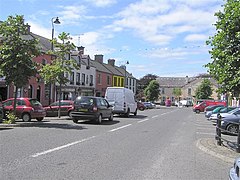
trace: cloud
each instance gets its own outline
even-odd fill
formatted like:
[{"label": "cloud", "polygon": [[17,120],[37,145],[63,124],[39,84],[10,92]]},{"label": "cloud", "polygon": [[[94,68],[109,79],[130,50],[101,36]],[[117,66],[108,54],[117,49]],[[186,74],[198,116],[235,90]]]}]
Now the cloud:
[{"label": "cloud", "polygon": [[106,27],[112,29],[117,32],[132,30],[132,33],[143,39],[148,42],[152,43],[156,45],[164,45],[169,43],[175,39],[179,34],[184,33],[194,33],[207,32],[214,27],[211,25],[216,21],[213,10],[208,10],[208,3],[212,4],[218,2],[217,0],[197,0],[196,2],[191,0],[177,0],[173,1],[169,0],[158,0],[154,1],[142,0],[142,1],[135,3],[130,4],[130,5],[120,12],[118,14],[118,19],[114,21],[111,25]]},{"label": "cloud", "polygon": [[72,5],[70,6],[59,6],[60,10],[58,11],[60,11],[59,16],[61,16],[61,21],[65,24],[79,24],[79,22],[82,22],[80,21],[86,18],[84,18],[87,12],[87,8],[83,5]]},{"label": "cloud", "polygon": [[189,34],[191,35],[187,35],[184,39],[184,41],[188,42],[201,41],[206,41],[208,38],[208,36],[203,34]]},{"label": "cloud", "polygon": [[107,7],[112,5],[116,3],[118,1],[114,0],[85,0],[86,2],[90,2],[92,4],[97,7]]}]

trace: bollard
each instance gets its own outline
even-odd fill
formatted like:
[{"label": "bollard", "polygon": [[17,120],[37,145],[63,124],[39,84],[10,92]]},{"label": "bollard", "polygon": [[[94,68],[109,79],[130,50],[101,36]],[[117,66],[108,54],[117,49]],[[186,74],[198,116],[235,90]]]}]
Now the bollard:
[{"label": "bollard", "polygon": [[240,153],[240,126],[238,126],[238,132],[237,143],[236,152],[239,153]]},{"label": "bollard", "polygon": [[221,138],[221,116],[219,113],[217,116],[217,121],[216,132],[217,134],[215,138],[217,141],[217,145],[221,146],[222,143]]}]

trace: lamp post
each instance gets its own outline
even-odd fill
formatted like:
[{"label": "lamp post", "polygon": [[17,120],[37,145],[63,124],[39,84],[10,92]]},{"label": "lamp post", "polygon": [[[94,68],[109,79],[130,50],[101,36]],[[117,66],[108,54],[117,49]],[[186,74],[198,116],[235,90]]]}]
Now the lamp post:
[{"label": "lamp post", "polygon": [[[54,32],[54,24],[60,24],[60,22],[58,18],[59,17],[54,17],[51,19],[52,25],[52,35],[51,50],[53,53],[54,49],[53,44]],[[49,106],[51,103],[52,91],[51,90],[52,86],[51,88],[51,83],[49,83]],[[51,54],[51,59],[52,61],[53,57]]]},{"label": "lamp post", "polygon": [[124,82],[125,80],[124,85],[124,87],[127,87],[127,74],[126,65],[130,63],[129,62],[128,60],[125,65],[125,75]]}]

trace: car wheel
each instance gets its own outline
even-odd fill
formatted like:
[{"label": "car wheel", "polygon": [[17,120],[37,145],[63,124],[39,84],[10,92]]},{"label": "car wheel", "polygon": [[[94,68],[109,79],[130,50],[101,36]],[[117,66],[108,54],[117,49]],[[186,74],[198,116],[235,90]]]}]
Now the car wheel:
[{"label": "car wheel", "polygon": [[68,114],[69,117],[71,117],[71,115],[72,111],[69,111]]},{"label": "car wheel", "polygon": [[96,122],[97,124],[101,124],[102,120],[102,115],[100,113],[96,120]]},{"label": "car wheel", "polygon": [[137,114],[137,108],[134,113],[134,116],[138,115]]},{"label": "car wheel", "polygon": [[41,121],[45,118],[42,117],[41,118],[37,118],[36,117],[37,121]]},{"label": "car wheel", "polygon": [[233,124],[229,124],[231,125],[228,125],[227,130],[228,131],[231,133],[236,134],[234,133],[238,133],[238,125]]},{"label": "car wheel", "polygon": [[73,117],[73,122],[76,123],[78,123],[78,119],[74,118]]},{"label": "car wheel", "polygon": [[22,120],[25,122],[27,122],[31,121],[31,117],[30,114],[26,113],[25,112],[22,116]]},{"label": "car wheel", "polygon": [[112,112],[109,118],[109,121],[113,121],[113,115]]},{"label": "car wheel", "polygon": [[139,110],[142,111],[145,109],[142,107],[140,107]]},{"label": "car wheel", "polygon": [[199,114],[200,112],[200,110],[196,110],[196,113]]},{"label": "car wheel", "polygon": [[126,114],[125,112],[125,117],[129,117],[130,115],[130,110],[128,109]]}]

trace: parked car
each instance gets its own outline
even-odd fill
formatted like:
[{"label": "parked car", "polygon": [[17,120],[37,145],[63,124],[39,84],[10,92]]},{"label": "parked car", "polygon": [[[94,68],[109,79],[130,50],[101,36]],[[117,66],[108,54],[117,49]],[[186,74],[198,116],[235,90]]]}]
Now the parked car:
[{"label": "parked car", "polygon": [[71,113],[71,117],[72,117],[74,123],[77,123],[79,119],[80,120],[93,120],[97,123],[99,124],[103,121],[101,120],[106,118],[110,120],[111,121],[113,121],[113,111],[112,107],[106,99],[101,97],[85,96],[80,96],[76,98],[73,105],[73,109]]},{"label": "parked car", "polygon": [[218,100],[204,100],[204,101],[199,104],[198,104],[194,106],[193,107],[193,112],[200,113],[200,112],[204,112],[205,108],[209,106],[217,105],[221,105],[226,106],[226,101]]},{"label": "parked car", "polygon": [[[62,100],[60,101],[61,105],[60,108],[61,116],[70,116],[70,114],[73,108],[73,102],[75,101],[67,100]],[[46,116],[58,116],[59,105],[59,101],[57,101],[53,103],[46,107],[43,108],[46,110]]]},{"label": "parked car", "polygon": [[156,105],[154,103],[148,102],[143,102],[144,105],[146,109],[152,109],[156,108]]},{"label": "parked car", "polygon": [[221,107],[216,107],[215,109],[208,111],[206,109],[205,114],[205,116],[207,119],[213,114],[219,113],[221,109],[222,109],[226,108],[223,106],[219,106]]},{"label": "parked car", "polygon": [[[16,116],[26,122],[29,121],[31,121],[31,119],[37,119],[37,121],[42,121],[46,115],[46,112],[41,103],[35,99],[29,98],[17,98],[16,105]],[[3,107],[6,114],[10,112],[13,112],[14,106],[14,98],[10,98],[2,102],[3,103]]]},{"label": "parked car", "polygon": [[145,107],[143,103],[141,102],[137,102],[137,108],[141,111],[145,110]]},{"label": "parked car", "polygon": [[205,117],[209,119],[210,118],[212,114],[222,113],[226,113],[236,108],[237,107],[218,107],[216,108],[212,111],[208,111],[205,113]]},{"label": "parked car", "polygon": [[234,161],[233,167],[230,169],[229,174],[229,180],[239,180],[240,178],[240,157],[237,157]]},{"label": "parked car", "polygon": [[223,118],[223,120],[221,122],[221,128],[223,129],[223,133],[225,129],[226,131],[226,133],[233,134],[239,133],[238,132],[239,124],[240,120],[240,116],[235,116],[237,117],[231,117]]},{"label": "parked car", "polygon": [[[236,108],[231,111],[230,111],[226,113],[220,113],[221,117],[223,118],[230,117],[228,118],[232,117],[234,118],[235,117],[240,117],[240,107],[236,107]],[[218,114],[212,114],[209,119],[212,120],[217,120],[218,118]]]},{"label": "parked car", "polygon": [[206,107],[204,111],[205,114],[208,112],[212,111],[217,108],[219,107],[223,107],[223,108],[226,106],[222,105],[213,105]]}]

